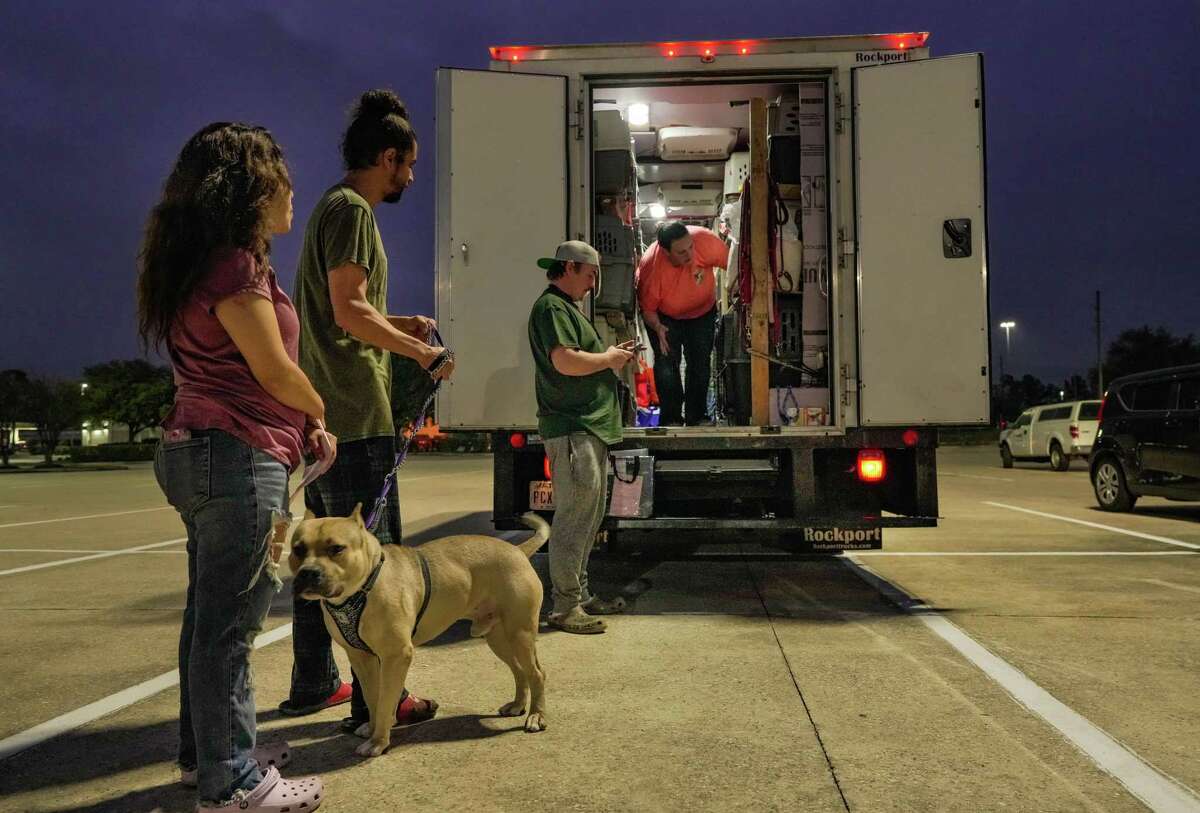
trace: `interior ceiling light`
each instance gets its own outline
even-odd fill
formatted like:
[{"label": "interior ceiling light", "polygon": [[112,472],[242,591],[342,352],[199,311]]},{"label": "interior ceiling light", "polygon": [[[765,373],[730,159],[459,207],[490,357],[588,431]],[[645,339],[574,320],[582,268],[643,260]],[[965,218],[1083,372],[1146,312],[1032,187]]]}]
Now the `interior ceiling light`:
[{"label": "interior ceiling light", "polygon": [[644,103],[631,103],[628,108],[627,113],[628,125],[633,126],[642,127],[648,125],[649,119],[649,106]]}]

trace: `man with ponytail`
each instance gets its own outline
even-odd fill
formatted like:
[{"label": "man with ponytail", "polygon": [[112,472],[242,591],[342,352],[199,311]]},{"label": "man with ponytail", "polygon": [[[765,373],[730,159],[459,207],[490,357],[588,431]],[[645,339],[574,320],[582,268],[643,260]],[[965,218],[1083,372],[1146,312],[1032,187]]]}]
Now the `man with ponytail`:
[{"label": "man with ponytail", "polygon": [[[359,98],[341,143],[346,175],[320,198],[308,220],[293,295],[301,322],[300,363],[325,401],[325,424],[339,439],[339,454],[332,468],[305,490],[306,506],[318,517],[350,516],[356,504],[372,505],[394,461],[396,442],[390,402],[391,372],[389,352],[412,358],[436,380],[449,378],[455,365],[445,350],[429,345],[433,321],[423,316],[387,315],[388,261],[373,209],[381,203],[397,203],[412,180],[419,147],[404,104],[391,90],[370,90]],[[296,717],[351,700],[351,716],[344,721],[344,729],[353,731],[370,717],[357,678],[352,687],[341,680],[319,602],[294,598],[293,667],[290,697],[279,705],[282,713]],[[398,496],[394,488],[373,532],[383,544],[401,544],[401,528]],[[438,704],[405,693],[397,710],[398,725],[433,718]]]}]

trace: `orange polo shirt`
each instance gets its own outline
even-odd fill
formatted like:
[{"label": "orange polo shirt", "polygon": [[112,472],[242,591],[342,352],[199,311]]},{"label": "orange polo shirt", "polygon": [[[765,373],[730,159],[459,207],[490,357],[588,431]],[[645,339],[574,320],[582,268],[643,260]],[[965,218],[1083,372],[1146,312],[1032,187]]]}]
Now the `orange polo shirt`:
[{"label": "orange polo shirt", "polygon": [[693,240],[693,260],[687,266],[676,267],[671,263],[667,252],[656,241],[643,255],[638,268],[638,299],[642,312],[654,312],[676,319],[693,319],[708,313],[716,304],[716,281],[713,268],[726,268],[729,251],[729,246],[710,230],[696,226],[687,226],[688,231]]}]

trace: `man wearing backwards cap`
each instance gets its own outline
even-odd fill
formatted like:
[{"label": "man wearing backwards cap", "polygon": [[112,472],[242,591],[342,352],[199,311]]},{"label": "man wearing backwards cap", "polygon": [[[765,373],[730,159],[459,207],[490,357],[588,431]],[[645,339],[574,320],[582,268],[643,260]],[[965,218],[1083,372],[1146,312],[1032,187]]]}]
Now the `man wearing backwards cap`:
[{"label": "man wearing backwards cap", "polygon": [[598,285],[600,258],[595,248],[579,240],[560,243],[553,258],[539,258],[537,265],[546,270],[550,284],[533,305],[528,324],[529,341],[534,358],[539,429],[549,456],[556,508],[549,545],[553,603],[549,624],[572,633],[604,633],[605,621],[594,616],[623,611],[625,605],[621,597],[608,602],[589,593],[587,569],[588,558],[605,511],[607,448],[622,440],[622,425],[616,385],[621,369],[633,360],[633,341],[605,349],[594,327],[576,304]]}]

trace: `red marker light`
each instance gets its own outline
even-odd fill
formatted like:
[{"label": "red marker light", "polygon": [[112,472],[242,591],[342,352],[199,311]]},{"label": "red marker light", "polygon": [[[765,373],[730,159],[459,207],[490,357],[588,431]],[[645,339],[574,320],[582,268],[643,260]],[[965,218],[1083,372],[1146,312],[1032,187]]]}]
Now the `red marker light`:
[{"label": "red marker light", "polygon": [[884,455],[882,450],[875,450],[865,449],[858,452],[857,470],[859,479],[866,483],[876,483],[882,481],[886,474],[886,467]]},{"label": "red marker light", "polygon": [[667,56],[669,57],[673,57],[675,56],[675,52],[672,48],[667,51]]},{"label": "red marker light", "polygon": [[711,56],[713,52],[712,51],[711,49],[705,49],[704,54],[707,56]]},{"label": "red marker light", "polygon": [[526,445],[526,437],[524,433],[517,432],[511,434],[509,438],[510,446],[515,449],[523,449]]},{"label": "red marker light", "polygon": [[744,55],[748,54],[748,48],[744,47],[740,48],[740,52],[743,56]]},{"label": "red marker light", "polygon": [[919,439],[919,435],[915,429],[907,429],[902,436],[902,440],[905,445],[911,447],[916,445]]},{"label": "red marker light", "polygon": [[519,54],[514,53],[511,57],[511,61],[515,62],[519,61],[520,57]]}]

